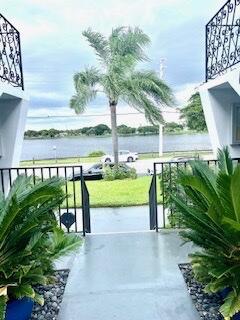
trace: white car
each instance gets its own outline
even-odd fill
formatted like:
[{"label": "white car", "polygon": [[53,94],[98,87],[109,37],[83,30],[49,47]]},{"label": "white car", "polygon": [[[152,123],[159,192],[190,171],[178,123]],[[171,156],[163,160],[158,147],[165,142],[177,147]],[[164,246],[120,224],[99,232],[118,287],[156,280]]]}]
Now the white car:
[{"label": "white car", "polygon": [[[119,153],[119,162],[133,162],[137,160],[138,158],[138,153],[127,151],[129,150],[120,150]],[[109,163],[114,162],[114,156],[110,155],[106,155],[102,157],[101,160],[104,163]]]}]

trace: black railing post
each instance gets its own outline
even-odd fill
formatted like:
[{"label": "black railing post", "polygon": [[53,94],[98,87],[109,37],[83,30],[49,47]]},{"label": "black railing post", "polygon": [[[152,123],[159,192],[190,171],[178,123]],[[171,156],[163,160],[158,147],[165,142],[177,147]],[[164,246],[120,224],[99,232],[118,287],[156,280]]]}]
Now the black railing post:
[{"label": "black railing post", "polygon": [[87,233],[91,233],[91,228],[90,213],[90,209],[89,194],[83,175],[83,170],[82,165],[80,169],[81,181],[81,187],[82,205],[82,218],[83,232],[83,236],[87,235],[85,234]]},{"label": "black railing post", "polygon": [[84,195],[83,184],[84,186],[83,174],[82,165],[80,168],[80,173],[81,179],[80,177],[81,181],[80,183],[81,193],[81,198],[82,214],[82,222],[83,236],[87,235],[86,234],[85,229],[85,221],[84,206]]},{"label": "black railing post", "polygon": [[156,227],[156,232],[158,232],[158,208],[157,193],[157,174],[156,165],[154,162],[154,182],[155,186],[154,190],[155,194],[154,199],[155,197],[155,211]]},{"label": "black railing post", "polygon": [[152,178],[151,185],[149,191],[149,212],[150,226],[150,230],[155,230],[157,233],[158,231],[158,212],[157,193],[157,179],[156,170],[156,166],[154,163],[154,170]]},{"label": "black railing post", "polygon": [[208,27],[206,24],[205,29],[205,80],[207,83],[208,79]]},{"label": "black railing post", "polygon": [[163,228],[167,227],[166,226],[165,211],[165,185],[164,168],[164,163],[161,163],[161,185],[162,189],[161,187],[162,195],[162,208],[163,224]]}]

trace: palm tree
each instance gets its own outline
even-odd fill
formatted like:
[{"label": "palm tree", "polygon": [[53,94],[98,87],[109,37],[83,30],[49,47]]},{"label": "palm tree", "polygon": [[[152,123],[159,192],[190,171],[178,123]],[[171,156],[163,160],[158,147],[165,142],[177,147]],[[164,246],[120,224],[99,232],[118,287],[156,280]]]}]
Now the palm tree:
[{"label": "palm tree", "polygon": [[107,38],[101,34],[90,29],[82,32],[95,52],[99,61],[99,67],[90,67],[74,75],[74,84],[76,93],[71,99],[70,106],[78,114],[84,112],[88,103],[96,97],[97,93],[101,92],[105,94],[109,102],[111,117],[111,122],[113,145],[114,160],[117,165],[118,162],[118,144],[117,129],[116,108],[119,102],[122,101],[135,108],[136,110],[145,114],[146,119],[152,123],[161,123],[163,120],[159,106],[164,105],[171,105],[173,101],[173,97],[171,89],[159,78],[155,72],[146,70],[140,71],[136,70],[137,62],[149,60],[142,49],[151,42],[149,37],[138,28],[121,27],[113,29],[111,35]]},{"label": "palm tree", "polygon": [[53,178],[43,181],[36,179],[36,181],[31,177],[19,176],[14,182],[6,198],[0,191],[0,320],[4,320],[6,308],[7,298],[12,299],[21,299],[25,297],[35,300],[39,305],[44,303],[43,297],[39,295],[36,289],[36,285],[45,285],[53,281],[54,265],[54,261],[61,256],[71,252],[79,247],[81,243],[81,239],[76,235],[66,235],[57,225],[57,221],[53,211],[59,207],[66,198],[63,189],[64,181],[57,178]]},{"label": "palm tree", "polygon": [[220,310],[225,320],[236,319],[234,315],[239,312],[240,308],[240,203],[240,165],[234,165],[227,147],[219,151],[218,158],[218,168],[212,168],[206,163],[201,161],[191,162],[190,169],[180,173],[179,181],[185,192],[172,196],[181,213],[184,224],[187,228],[180,233],[185,242],[190,241],[194,243],[198,251],[190,255],[191,262],[195,278],[204,285],[205,292],[212,293],[220,292],[228,287],[230,289],[226,291],[226,296]]}]

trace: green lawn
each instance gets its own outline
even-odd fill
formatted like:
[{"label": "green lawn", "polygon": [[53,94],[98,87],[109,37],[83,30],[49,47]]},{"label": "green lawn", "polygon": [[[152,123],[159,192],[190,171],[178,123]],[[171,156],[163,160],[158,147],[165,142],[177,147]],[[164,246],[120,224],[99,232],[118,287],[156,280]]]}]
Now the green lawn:
[{"label": "green lawn", "polygon": [[53,166],[61,164],[62,165],[77,164],[81,165],[83,163],[95,163],[100,162],[100,157],[72,157],[68,158],[61,158],[57,159],[57,162],[55,159],[37,160],[31,160],[21,161],[20,164],[21,167],[36,166],[46,166],[51,165]]},{"label": "green lawn", "polygon": [[[87,184],[90,196],[90,203],[91,207],[110,207],[133,206],[144,205],[148,204],[148,194],[151,181],[151,177],[147,176],[143,177],[140,177],[134,180],[128,179],[123,180],[107,181],[102,180],[98,181],[88,181]],[[75,191],[76,199],[75,197],[76,204],[79,208],[81,202],[80,183],[75,181]],[[74,206],[73,187],[73,182],[68,182],[68,191],[69,195],[73,195],[68,199],[69,204],[69,208]],[[159,195],[159,203],[161,199]],[[67,204],[65,202],[64,206]]]}]

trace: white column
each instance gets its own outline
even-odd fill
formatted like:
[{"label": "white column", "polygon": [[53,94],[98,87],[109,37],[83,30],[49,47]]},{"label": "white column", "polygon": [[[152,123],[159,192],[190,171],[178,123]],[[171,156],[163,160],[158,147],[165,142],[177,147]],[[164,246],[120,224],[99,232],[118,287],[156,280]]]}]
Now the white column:
[{"label": "white column", "polygon": [[[163,155],[163,125],[161,124],[159,124],[159,157],[162,157]],[[165,79],[164,78],[165,64],[166,60],[163,58],[161,58],[160,61],[160,73],[159,75],[161,80]]]},{"label": "white column", "polygon": [[161,123],[159,126],[159,157],[162,157],[163,155],[163,126]]}]

